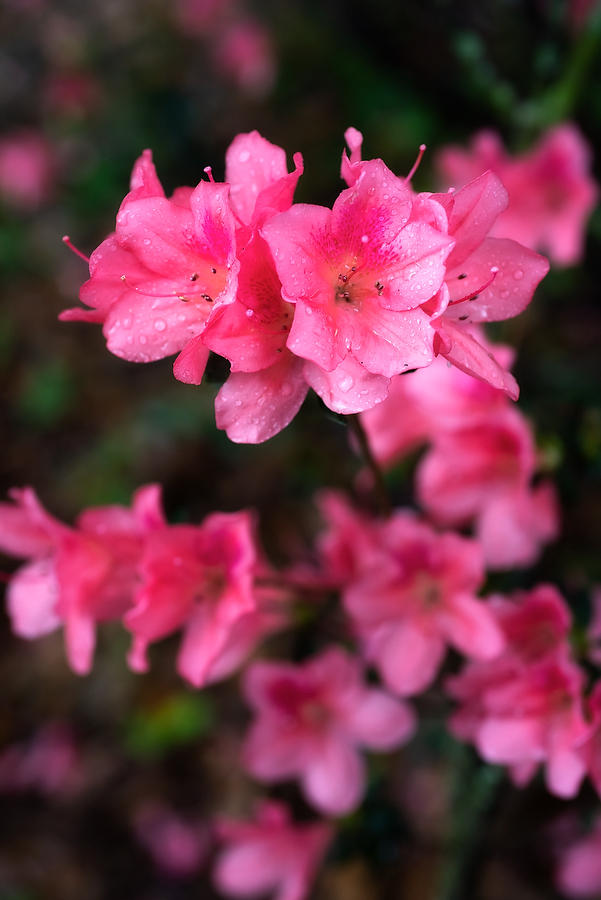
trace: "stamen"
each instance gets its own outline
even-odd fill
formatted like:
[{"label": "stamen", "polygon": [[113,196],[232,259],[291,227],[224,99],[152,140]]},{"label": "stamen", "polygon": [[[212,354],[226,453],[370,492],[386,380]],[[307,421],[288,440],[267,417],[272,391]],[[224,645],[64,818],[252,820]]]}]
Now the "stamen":
[{"label": "stamen", "polygon": [[456,305],[466,301],[473,301],[478,299],[479,295],[493,283],[499,271],[497,265],[490,268],[491,277],[486,282],[464,296],[449,302],[448,306]]},{"label": "stamen", "polygon": [[62,239],[63,243],[67,245],[67,247],[79,257],[89,264],[90,258],[81,251],[72,243],[70,238],[68,235],[64,235]]},{"label": "stamen", "polygon": [[212,167],[210,166],[206,166],[203,171],[207,174],[208,178],[211,183],[215,183],[214,178],[212,172]]},{"label": "stamen", "polygon": [[419,151],[416,159],[408,175],[406,176],[405,181],[408,182],[410,181],[417,170],[420,164],[427,146],[424,144],[419,145]]},{"label": "stamen", "polygon": [[[124,274],[120,276],[120,280],[128,285],[130,289],[144,296],[154,298],[177,298],[186,302],[190,299],[187,296],[179,294],[176,290],[168,291],[169,290],[154,292],[148,290],[144,290],[138,286],[130,284],[126,275]],[[193,296],[199,293],[202,299],[213,301],[211,297],[204,292],[206,286],[199,284],[192,290],[187,291]],[[190,281],[195,280],[199,277],[197,273],[195,278],[190,277]]]}]

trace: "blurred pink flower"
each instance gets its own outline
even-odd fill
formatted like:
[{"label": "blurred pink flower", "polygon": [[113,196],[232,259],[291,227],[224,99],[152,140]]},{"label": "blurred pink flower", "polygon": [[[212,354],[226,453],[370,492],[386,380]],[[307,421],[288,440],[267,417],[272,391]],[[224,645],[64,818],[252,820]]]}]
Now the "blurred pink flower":
[{"label": "blurred pink flower", "polygon": [[509,194],[509,206],[499,217],[491,232],[498,238],[510,238],[532,249],[543,250],[557,265],[568,265],[580,262],[584,248],[584,236],[588,218],[598,199],[598,187],[590,174],[591,154],[589,146],[576,126],[566,123],[555,127],[544,134],[537,145],[521,156],[509,156],[496,133],[485,131],[476,134],[468,151],[451,146],[441,151],[438,156],[438,164],[442,175],[448,184],[458,187],[489,169],[499,176]]},{"label": "blurred pink flower", "polygon": [[28,790],[35,790],[48,795],[67,792],[78,786],[82,775],[80,753],[70,730],[62,722],[51,722],[40,727],[30,740],[17,743],[4,748],[0,752],[0,792],[10,792]]},{"label": "blurred pink flower", "polygon": [[52,194],[56,175],[56,160],[52,147],[40,132],[23,130],[6,133],[0,137],[0,194],[5,201],[16,208],[26,211],[35,210],[49,200]]},{"label": "blurred pink flower", "polygon": [[215,883],[219,890],[231,897],[247,897],[273,892],[273,900],[307,900],[317,870],[333,837],[333,828],[326,823],[296,824],[292,821],[288,810],[283,804],[265,800],[258,809],[255,821],[250,822],[222,820],[217,823],[217,831],[225,846],[218,858],[214,873]]},{"label": "blurred pink flower", "polygon": [[244,694],[257,715],[244,742],[243,763],[255,777],[268,782],[299,777],[306,797],[318,810],[335,815],[347,814],[359,803],[365,784],[365,773],[358,747],[380,750],[392,750],[409,739],[415,728],[414,716],[408,705],[394,699],[381,690],[363,685],[360,663],[340,648],[331,647],[303,664],[259,662],[250,665],[244,676]]},{"label": "blurred pink flower", "polygon": [[450,730],[460,739],[472,741],[486,762],[507,765],[516,784],[523,785],[530,780],[541,763],[546,764],[546,784],[551,792],[562,797],[575,796],[586,771],[582,748],[591,733],[591,727],[585,718],[583,704],[584,673],[572,658],[567,638],[570,616],[564,601],[553,587],[544,585],[528,593],[518,593],[511,598],[493,597],[489,604],[506,636],[506,651],[492,661],[468,663],[460,674],[447,680],[448,693],[461,704],[450,720]]},{"label": "blurred pink flower", "polygon": [[208,825],[199,821],[193,821],[183,817],[165,805],[149,803],[138,809],[135,814],[133,822],[135,832],[139,842],[150,854],[158,868],[173,876],[185,878],[195,873],[205,861],[209,851],[210,839]]},{"label": "blurred pink flower", "polygon": [[555,878],[557,889],[568,897],[575,898],[596,898],[601,892],[601,818],[597,820],[590,833],[561,850],[559,854],[559,861]]},{"label": "blurred pink flower", "polygon": [[263,635],[284,623],[278,593],[255,585],[255,578],[264,572],[256,544],[252,516],[247,512],[210,514],[200,526],[175,525],[149,536],[139,566],[140,583],[132,607],[124,617],[125,626],[134,634],[129,657],[130,666],[137,671],[147,671],[147,651],[149,644],[182,628],[184,633],[177,664],[179,673],[197,687],[230,674]]},{"label": "blurred pink flower", "polygon": [[481,549],[477,542],[449,533],[439,534],[408,512],[397,511],[389,520],[375,523],[379,551],[345,588],[343,595],[344,605],[363,644],[366,657],[375,665],[389,689],[402,695],[410,695],[424,690],[435,678],[449,644],[470,658],[487,660],[499,655],[504,645],[502,634],[489,608],[476,595],[484,580],[484,563]]},{"label": "blurred pink flower", "polygon": [[252,96],[261,97],[269,93],[275,83],[277,71],[276,59],[271,35],[267,28],[259,22],[247,18],[230,23],[217,35],[213,48],[213,57],[216,68],[246,93]]},{"label": "blurred pink flower", "polygon": [[165,526],[160,500],[160,487],[149,485],[135,492],[131,510],[121,506],[108,506],[89,509],[80,514],[75,529],[62,524],[43,509],[31,487],[12,491],[13,504],[0,503],[0,549],[9,554],[32,559],[29,563],[17,571],[11,579],[7,593],[8,610],[14,632],[24,638],[31,639],[49,633],[64,623],[67,654],[70,665],[79,674],[86,674],[91,668],[95,642],[95,627],[97,622],[120,619],[132,603],[137,580],[137,567],[147,536]]}]

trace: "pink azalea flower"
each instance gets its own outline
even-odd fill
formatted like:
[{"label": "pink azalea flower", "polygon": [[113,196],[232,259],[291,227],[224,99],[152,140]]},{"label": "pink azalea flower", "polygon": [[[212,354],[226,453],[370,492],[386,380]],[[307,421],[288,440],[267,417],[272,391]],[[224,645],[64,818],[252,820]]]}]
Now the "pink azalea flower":
[{"label": "pink azalea flower", "polygon": [[579,840],[575,841],[561,851],[555,880],[558,890],[568,897],[575,898],[596,898],[601,892],[601,820],[597,819],[592,831],[587,835]]},{"label": "pink azalea flower", "polygon": [[447,261],[446,287],[448,291],[448,305],[434,326],[438,329],[435,350],[460,369],[504,390],[512,399],[516,400],[520,390],[512,375],[508,373],[467,328],[467,324],[502,320],[516,316],[529,304],[536,288],[549,269],[547,260],[508,237],[518,237],[512,234],[504,238],[491,237],[495,224],[508,202],[507,192],[493,172],[485,172],[458,191],[432,195],[447,211],[450,235],[456,242]]},{"label": "pink azalea flower", "polygon": [[232,513],[213,513],[199,526],[177,525],[152,535],[147,542],[139,567],[141,583],[136,593],[134,606],[125,616],[124,622],[134,636],[129,658],[130,667],[139,672],[148,669],[147,650],[149,644],[181,628],[185,630],[177,665],[179,673],[197,687],[230,674],[263,634],[282,624],[283,616],[277,608],[279,597],[272,591],[256,588],[255,579],[262,572],[250,514],[246,512]]},{"label": "pink azalea flower", "polygon": [[[548,261],[512,240],[501,240],[488,236],[495,221],[507,205],[507,193],[500,181],[492,172],[478,173],[473,180],[459,191],[428,195],[444,208],[448,219],[448,233],[455,243],[446,262],[447,269],[443,287],[439,294],[423,307],[432,317],[432,326],[436,331],[434,352],[443,356],[460,369],[504,390],[513,399],[517,399],[519,389],[512,375],[505,370],[464,323],[502,320],[517,315],[528,305],[538,284],[548,271]],[[341,175],[351,186],[361,179],[370,163],[361,161],[361,133],[349,128],[346,134],[352,157],[343,156]]]},{"label": "pink azalea flower", "polygon": [[333,828],[326,823],[293,824],[288,810],[283,804],[265,800],[259,807],[255,822],[224,820],[217,823],[218,832],[225,846],[217,860],[214,877],[217,888],[229,897],[247,897],[273,891],[273,900],[304,900],[308,897],[317,870],[333,837]]},{"label": "pink azalea flower", "polygon": [[295,154],[295,170],[288,174],[285,151],[267,141],[256,132],[238,135],[226,153],[226,178],[231,185],[232,205],[240,224],[238,237],[245,243],[239,254],[240,270],[236,302],[216,311],[205,331],[202,341],[211,349],[227,358],[231,363],[231,375],[218,393],[215,405],[217,426],[226,430],[229,438],[238,442],[257,443],[272,437],[288,424],[300,408],[308,389],[303,373],[303,361],[289,351],[286,344],[295,308],[282,299],[281,286],[269,248],[258,232],[258,228],[273,215],[291,207],[294,191],[302,170],[302,156]]},{"label": "pink azalea flower", "polygon": [[33,131],[19,131],[5,134],[0,138],[0,195],[10,204],[25,211],[36,209],[50,199],[55,179],[56,162],[51,147],[41,133]]},{"label": "pink azalea flower", "polygon": [[287,343],[290,351],[307,360],[304,376],[331,408],[342,413],[358,412],[385,398],[390,377],[409,368],[427,366],[433,359],[433,335],[429,315],[420,306],[436,296],[444,279],[446,259],[453,245],[447,233],[446,217],[439,204],[425,196],[417,196],[379,160],[364,162],[355,184],[339,196],[332,210],[299,203],[265,223],[261,232],[270,247],[282,286],[282,297],[297,306]]},{"label": "pink azalea flower", "polygon": [[173,372],[179,380],[198,384],[202,377],[209,353],[200,338],[213,311],[222,304],[232,302],[235,296],[239,264],[235,254],[235,223],[229,200],[229,186],[212,182],[202,182],[192,191],[179,190],[170,200],[166,198],[153,166],[150,151],[145,151],[133,168],[130,192],[122,203],[117,216],[116,229],[94,252],[90,259],[90,279],[81,287],[80,299],[92,310],[77,308],[64,311],[60,319],[101,322],[109,351],[125,359],[136,362],[147,362],[178,353]]},{"label": "pink azalea flower", "polygon": [[0,548],[5,552],[32,560],[12,576],[7,593],[8,609],[13,629],[21,637],[32,639],[53,631],[62,623],[65,628],[66,649],[70,666],[81,675],[90,671],[94,651],[96,622],[119,619],[131,605],[137,581],[136,569],[147,536],[164,528],[159,486],[151,485],[136,491],[131,510],[120,506],[109,506],[90,509],[81,514],[75,528],[67,527],[45,512],[31,488],[12,491],[14,504],[0,504]]},{"label": "pink azalea flower", "polygon": [[420,502],[431,516],[441,524],[458,526],[475,519],[476,534],[482,542],[488,565],[497,568],[510,568],[515,565],[529,565],[536,559],[543,543],[556,537],[558,529],[558,510],[554,489],[546,482],[533,489],[531,481],[536,469],[536,457],[532,433],[528,423],[516,409],[507,408],[498,412],[487,421],[441,434],[421,462],[417,472],[417,493]]},{"label": "pink azalea flower", "polygon": [[509,206],[497,219],[492,231],[496,238],[511,238],[533,249],[544,250],[558,266],[576,263],[582,258],[586,222],[598,198],[598,188],[590,174],[590,148],[576,126],[566,123],[549,130],[531,151],[520,156],[511,157],[506,152],[498,136],[491,132],[481,132],[474,137],[470,150],[448,147],[439,154],[438,162],[444,178],[451,184],[463,184],[488,169],[496,173],[509,193]]},{"label": "pink azalea flower", "polygon": [[450,533],[438,534],[410,513],[398,512],[388,521],[378,523],[379,551],[345,588],[343,597],[345,607],[362,639],[367,657],[378,669],[386,685],[398,694],[407,695],[422,691],[435,679],[448,643],[473,659],[490,659],[499,654],[503,646],[502,635],[489,609],[475,596],[485,578],[482,551],[477,543]]},{"label": "pink azalea flower", "polygon": [[158,868],[175,877],[186,878],[195,873],[204,862],[209,850],[209,833],[206,824],[184,818],[169,808],[161,804],[147,804],[137,810],[134,817],[134,829],[139,842],[148,852]]},{"label": "pink azalea flower", "polygon": [[256,662],[245,671],[244,693],[257,716],[246,738],[243,754],[245,766],[255,777],[268,782],[297,777],[301,779],[304,794],[315,807],[324,812],[339,815],[349,812],[359,803],[365,784],[364,766],[357,747],[379,750],[391,750],[408,740],[414,731],[415,723],[411,708],[378,689],[363,685],[360,663],[340,648],[332,647],[303,664]]},{"label": "pink azalea flower", "polygon": [[451,731],[459,738],[472,741],[486,762],[509,765],[514,782],[521,786],[529,781],[541,763],[545,763],[547,788],[557,796],[570,797],[576,794],[586,771],[582,748],[592,731],[584,716],[582,700],[584,674],[571,658],[566,636],[570,620],[565,604],[555,588],[542,586],[529,593],[519,594],[510,600],[494,597],[490,607],[496,614],[507,643],[505,652],[492,661],[468,663],[461,674],[447,681],[448,692],[462,705],[450,720]]}]

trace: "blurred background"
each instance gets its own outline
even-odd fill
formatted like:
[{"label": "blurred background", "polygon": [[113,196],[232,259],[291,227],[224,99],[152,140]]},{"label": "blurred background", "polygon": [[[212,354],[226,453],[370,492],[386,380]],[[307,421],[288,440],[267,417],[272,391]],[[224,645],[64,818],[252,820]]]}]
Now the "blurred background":
[{"label": "blurred background", "polygon": [[[511,152],[525,152],[547,129],[564,120],[576,123],[593,149],[597,181],[601,174],[601,21],[599,5],[583,0],[370,0],[288,0],[105,0],[95,5],[66,0],[0,0],[0,381],[2,389],[0,479],[3,497],[11,486],[32,484],[49,510],[68,522],[86,505],[128,502],[134,488],[151,480],[163,483],[168,519],[195,522],[212,510],[259,509],[263,542],[274,562],[285,562],[307,545],[318,524],[311,497],[323,485],[349,487],[358,469],[344,426],[312,395],[286,431],[260,447],[234,445],[214,426],[213,399],[226,372],[215,362],[200,389],[173,380],[170,359],[139,367],[108,354],[99,327],[57,322],[58,312],[74,304],[88,268],[60,242],[65,233],[88,255],[111,230],[136,156],[149,146],[166,190],[198,182],[207,164],[222,179],[225,150],[236,133],[257,129],[270,141],[304,155],[305,169],[295,199],[330,206],[341,189],[339,169],[344,130],[352,124],[365,134],[365,157],[382,157],[399,175],[408,172],[423,141],[429,148],[413,182],[417,190],[436,189],[435,154],[447,143],[466,145],[478,129],[495,128]],[[67,669],[60,633],[30,644],[13,637],[3,618],[0,669],[5,711],[0,724],[0,899],[5,900],[165,900],[214,896],[208,872],[212,848],[208,822],[215,813],[247,813],[256,790],[235,766],[238,742],[247,717],[233,681],[198,694],[174,674],[174,640],[153,651],[153,671],[142,679],[125,668],[126,637],[119,629],[102,629],[93,673],[83,680]],[[546,795],[538,780],[525,791],[503,790],[487,805],[486,828],[471,826],[481,786],[471,751],[454,743],[439,726],[445,702],[433,692],[424,703],[421,734],[401,754],[375,762],[367,804],[342,826],[314,893],[318,899],[540,900],[553,897],[553,849],[599,802],[586,792],[571,806]],[[601,212],[591,217],[582,265],[553,269],[525,314],[490,333],[517,347],[516,375],[523,391],[520,406],[534,422],[544,464],[559,486],[562,504],[562,539],[548,549],[536,570],[499,576],[495,585],[507,589],[549,579],[560,585],[585,623],[591,587],[600,582],[601,462]],[[389,477],[396,501],[410,502],[409,465]],[[306,814],[294,791],[275,790]],[[278,638],[277,652],[291,653],[290,638]]]}]

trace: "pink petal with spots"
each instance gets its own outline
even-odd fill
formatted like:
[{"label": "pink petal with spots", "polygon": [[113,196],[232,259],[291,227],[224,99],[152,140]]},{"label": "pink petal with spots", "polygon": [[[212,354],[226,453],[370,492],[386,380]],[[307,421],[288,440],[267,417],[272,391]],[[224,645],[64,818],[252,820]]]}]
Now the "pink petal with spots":
[{"label": "pink petal with spots", "polygon": [[279,362],[256,373],[232,373],[219,391],[215,401],[216,426],[226,431],[230,440],[240,443],[260,443],[272,437],[289,424],[299,410],[306,395],[308,387],[303,371],[303,362],[285,350]]},{"label": "pink petal with spots", "polygon": [[328,408],[342,414],[350,414],[360,412],[373,407],[384,400],[388,393],[390,379],[380,375],[374,375],[361,365],[350,353],[332,372],[326,372],[312,362],[305,362],[303,371],[306,381],[321,398]]},{"label": "pink petal with spots", "polygon": [[[446,279],[450,294],[450,304],[444,315],[455,320],[466,314],[472,322],[497,321],[514,317],[524,310],[531,300],[536,287],[549,270],[549,264],[546,259],[512,240],[496,238],[486,238],[479,247],[458,266],[449,271]],[[460,302],[462,297],[470,296],[478,292],[477,299]],[[490,285],[480,291],[485,284]]]}]

